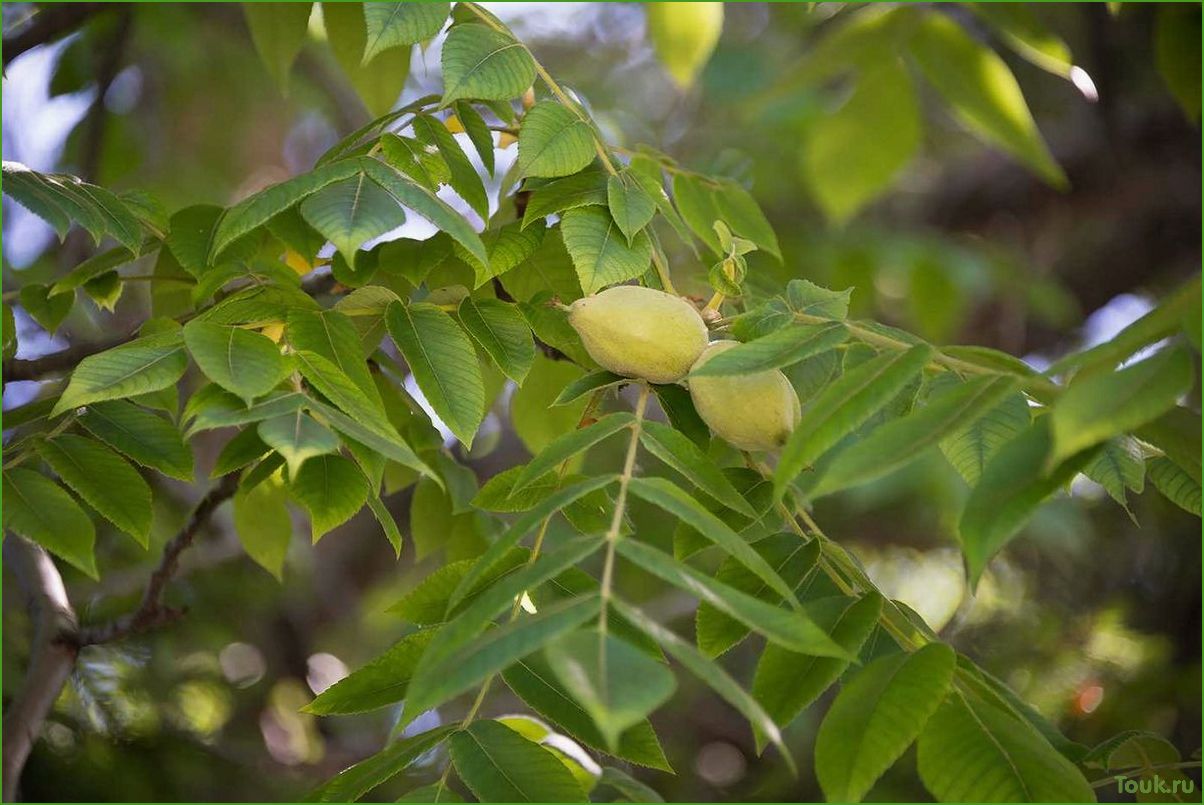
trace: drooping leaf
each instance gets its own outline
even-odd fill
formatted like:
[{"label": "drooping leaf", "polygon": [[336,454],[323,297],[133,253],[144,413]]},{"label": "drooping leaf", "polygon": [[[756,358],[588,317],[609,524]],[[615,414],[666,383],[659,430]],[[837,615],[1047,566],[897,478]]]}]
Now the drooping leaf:
[{"label": "drooping leaf", "polygon": [[1172,408],[1180,397],[1192,387],[1195,374],[1192,358],[1186,349],[1167,349],[1152,357],[1115,372],[1092,374],[1072,382],[1054,407],[1051,415],[1054,449],[1051,461],[1060,461],[1088,447],[1144,425]]},{"label": "drooping leaf", "polygon": [[644,721],[645,717],[671,696],[676,687],[675,677],[664,664],[653,659],[643,651],[610,634],[601,634],[593,629],[569,633],[545,647],[550,666],[563,686],[593,719],[611,749],[616,748],[622,732]]},{"label": "drooping leaf", "polygon": [[451,207],[428,190],[382,162],[368,158],[363,166],[370,177],[390,193],[397,201],[424,218],[465,248],[482,263],[488,264],[488,255],[480,238],[468,222]]},{"label": "drooping leaf", "polygon": [[1152,458],[1147,464],[1146,470],[1152,484],[1168,499],[1184,510],[1197,516],[1201,515],[1201,485],[1176,464],[1164,456]]},{"label": "drooping leaf", "polygon": [[749,544],[726,524],[685,492],[668,480],[660,478],[633,478],[629,484],[630,493],[665,510],[695,529],[704,537],[715,544],[755,574],[787,602],[797,602],[793,590]]},{"label": "drooping leaf", "polygon": [[274,474],[264,480],[249,487],[244,484],[236,493],[233,500],[233,516],[235,531],[246,553],[278,581],[282,581],[283,568],[292,535],[292,526],[287,506],[288,497],[283,481],[278,474]]},{"label": "drooping leaf", "polygon": [[360,469],[351,461],[339,455],[320,455],[307,460],[296,475],[289,479],[289,491],[306,510],[310,518],[314,543],[327,532],[347,521],[363,507],[369,494],[368,483]]},{"label": "drooping leaf", "polygon": [[687,478],[697,487],[720,503],[750,517],[756,516],[746,500],[739,494],[715,463],[685,435],[674,429],[658,423],[649,421],[644,423],[640,433],[641,444],[651,453]]},{"label": "drooping leaf", "polygon": [[552,214],[559,214],[572,209],[585,206],[606,206],[608,202],[608,193],[609,183],[608,176],[603,170],[583,170],[575,174],[540,185],[532,190],[523,218],[522,225],[524,229],[531,224]]},{"label": "drooping leaf", "polygon": [[305,802],[345,802],[356,801],[370,790],[396,776],[421,757],[441,744],[455,729],[454,725],[445,725],[422,733],[395,741],[376,754],[346,769],[307,795]]},{"label": "drooping leaf", "polygon": [[386,319],[389,333],[405,358],[421,390],[435,412],[466,446],[471,446],[476,431],[484,415],[484,383],[475,350],[469,338],[450,316],[434,305],[422,303],[408,305],[395,303],[388,308]]},{"label": "drooping leaf", "polygon": [[1095,802],[1094,793],[1078,769],[1044,740],[1041,735],[1022,721],[973,695],[956,692],[927,721],[918,743],[917,766],[923,784],[938,800],[946,802],[978,801],[987,802],[1030,801]]},{"label": "drooping leaf", "polygon": [[412,123],[416,137],[435,146],[447,167],[449,172],[448,182],[452,187],[485,222],[489,220],[489,200],[480,176],[464,151],[444,123],[428,115],[419,115]]},{"label": "drooping leaf", "polygon": [[488,174],[493,174],[495,168],[494,137],[485,120],[472,104],[466,101],[457,101],[454,105],[456,117],[475,148]]},{"label": "drooping leaf", "polygon": [[368,712],[402,700],[410,678],[422,654],[434,633],[431,629],[407,635],[382,654],[325,690],[303,708],[304,712],[319,715],[343,714]]},{"label": "drooping leaf", "polygon": [[635,421],[634,416],[626,412],[617,412],[606,416],[591,425],[570,432],[554,440],[534,458],[528,464],[514,484],[511,495],[522,490],[525,486],[539,478],[565,461],[597,444],[607,438],[632,426]]},{"label": "drooping leaf", "polygon": [[450,4],[445,2],[414,3],[394,2],[372,2],[362,4],[367,31],[367,39],[362,60],[365,65],[381,52],[391,48],[407,46],[433,38],[442,29],[450,10]]},{"label": "drooping leaf", "polygon": [[630,378],[625,378],[604,370],[599,370],[583,376],[565,386],[552,405],[559,406],[574,402],[588,394],[604,388],[630,382]]},{"label": "drooping leaf", "polygon": [[646,233],[638,233],[629,246],[608,210],[594,206],[586,206],[573,209],[564,213],[560,227],[565,247],[571,257],[583,291],[587,294],[592,294],[607,286],[625,281],[642,275],[650,265],[652,249]]},{"label": "drooping leaf", "polygon": [[767,645],[757,665],[751,692],[780,726],[786,726],[838,679],[849,666],[848,657],[855,657],[876,626],[883,603],[881,596],[872,593],[856,599],[839,596],[819,599],[807,604],[805,610],[813,621],[844,654],[845,658],[794,652],[773,643]]},{"label": "drooping leaf", "polygon": [[121,530],[131,535],[142,547],[147,548],[152,517],[152,499],[150,487],[137,471],[121,457],[98,441],[65,433],[38,443],[38,453],[46,461],[61,480],[92,507]]},{"label": "drooping leaf", "polygon": [[743,623],[775,643],[798,652],[819,656],[851,659],[852,654],[834,641],[824,630],[803,613],[778,607],[724,584],[659,550],[633,539],[622,539],[617,544],[617,552],[643,569],[680,588]]},{"label": "drooping leaf", "polygon": [[709,59],[718,41],[723,25],[723,4],[715,2],[692,2],[683,4],[662,2],[645,4],[649,34],[658,58],[679,88],[685,89],[690,87]]},{"label": "drooping leaf", "polygon": [[403,46],[390,48],[378,53],[369,62],[363,59],[368,40],[364,8],[355,3],[323,2],[322,17],[331,51],[371,115],[376,116],[383,115],[394,106],[401,94],[409,73],[412,47]]},{"label": "drooping leaf", "polygon": [[30,284],[21,288],[18,298],[21,306],[40,326],[53,335],[71,310],[74,302],[74,295],[70,293],[52,293],[47,286],[39,284]]},{"label": "drooping leaf", "polygon": [[777,331],[756,340],[739,345],[708,359],[706,363],[691,372],[691,376],[702,377],[737,375],[771,370],[791,365],[811,356],[835,347],[846,339],[848,334],[844,326],[836,321],[816,326],[798,325]]},{"label": "drooping leaf", "polygon": [[131,397],[160,390],[174,385],[187,370],[188,360],[179,332],[144,337],[86,358],[77,365],[66,388],[51,413],[51,418],[73,408],[96,402]]},{"label": "drooping leaf", "polygon": [[550,720],[571,737],[589,747],[636,764],[665,771],[672,771],[651,725],[645,720],[623,732],[614,748],[608,748],[605,740],[591,717],[570,695],[557,678],[544,655],[537,653],[522,659],[503,672],[503,678],[512,691],[536,712]]},{"label": "drooping leaf", "polygon": [[847,371],[816,398],[807,411],[805,427],[796,428],[784,448],[774,477],[775,491],[778,496],[795,477],[894,398],[905,385],[917,376],[932,354],[931,348],[921,345],[900,353],[888,352]]},{"label": "drooping leaf", "polygon": [[[814,575],[820,555],[819,543],[815,540],[805,542],[794,534],[779,534],[757,542],[754,547],[786,582],[796,589],[803,589],[806,581]],[[749,627],[704,600],[698,607],[695,620],[696,643],[707,656],[717,657],[748,636],[751,631]],[[730,557],[726,557],[713,576],[717,581],[760,599],[775,603],[781,601],[757,576]]]},{"label": "drooping leaf", "polygon": [[1046,416],[1038,419],[1026,430],[1001,447],[985,468],[978,484],[972,491],[964,509],[959,527],[963,550],[972,582],[976,582],[991,557],[1009,541],[1045,499],[1072,479],[1093,458],[1093,451],[1085,450],[1049,468],[1053,447],[1050,418]]},{"label": "drooping leaf", "polygon": [[449,608],[455,608],[483,578],[487,577],[519,541],[538,526],[541,521],[574,502],[612,483],[616,476],[604,476],[584,480],[564,487],[545,497],[515,520],[507,530],[495,540],[463,577],[450,597],[448,604]]},{"label": "drooping leaf", "polygon": [[720,180],[713,191],[715,204],[722,219],[735,234],[751,241],[759,248],[769,253],[781,262],[782,256],[776,235],[762,210],[753,197],[744,187],[732,180]]},{"label": "drooping leaf", "polygon": [[342,444],[336,434],[300,410],[260,422],[256,429],[262,441],[284,457],[288,465],[290,477],[296,477],[307,459],[316,456],[337,452]]},{"label": "drooping leaf", "polygon": [[782,742],[778,727],[753,696],[741,687],[729,674],[687,642],[638,609],[615,599],[612,604],[620,614],[655,640],[672,656],[740,712],[754,728],[760,730],[782,753],[784,760],[790,768],[794,768],[793,759]]},{"label": "drooping leaf", "polygon": [[1130,437],[1113,438],[1104,443],[1092,459],[1083,469],[1084,475],[1102,486],[1115,501],[1127,510],[1127,489],[1139,494],[1143,491],[1145,478],[1145,465],[1139,448]]},{"label": "drooping leaf", "polygon": [[475,299],[470,296],[461,301],[458,311],[460,320],[465,329],[490,357],[498,368],[508,377],[521,385],[535,360],[535,348],[531,330],[515,305],[494,299]]},{"label": "drooping leaf", "polygon": [[673,200],[681,217],[694,235],[716,255],[724,256],[714,227],[715,221],[724,219],[716,201],[714,191],[715,183],[693,174],[677,173],[672,179]]},{"label": "drooping leaf", "polygon": [[261,58],[279,88],[287,93],[290,70],[304,43],[312,4],[295,2],[273,2],[269,3],[244,3],[243,8],[252,39]]},{"label": "drooping leaf", "polygon": [[[972,488],[977,484],[984,468],[1000,447],[1026,428],[1030,422],[1030,412],[1028,402],[1022,394],[1017,392],[1005,396],[995,407],[989,410],[980,418],[960,428],[939,442],[940,448],[949,461]],[[950,374],[941,377],[953,379]]]},{"label": "drooping leaf", "polygon": [[450,746],[451,761],[461,779],[481,802],[586,802],[587,798],[580,784],[564,764],[551,751],[498,721],[479,720],[452,735]]},{"label": "drooping leaf", "polygon": [[881,657],[860,670],[843,689],[824,718],[816,738],[816,772],[828,801],[860,801],[878,779],[919,735],[927,721],[944,700],[951,682],[955,665],[955,654],[949,647],[939,643],[932,643],[911,654],[903,653]]},{"label": "drooping leaf", "polygon": [[[853,94],[832,114],[820,119],[803,143],[801,161],[809,186],[827,217],[838,223],[844,222],[885,191],[916,154],[922,139],[922,127],[919,103],[913,82],[904,64],[895,57],[875,61],[859,73]],[[883,138],[873,134],[889,129],[891,136]]]},{"label": "drooping leaf", "polygon": [[656,211],[656,202],[635,176],[626,170],[610,177],[607,181],[606,190],[607,203],[612,217],[630,244],[637,233],[643,229],[652,219]]},{"label": "drooping leaf", "polygon": [[486,245],[489,255],[489,266],[481,265],[461,247],[457,245],[455,249],[457,255],[472,266],[475,273],[475,288],[479,288],[493,278],[501,276],[526,263],[539,249],[547,232],[544,227],[534,227],[524,230],[518,222],[511,222],[498,228],[486,230],[482,235],[482,240]]},{"label": "drooping leaf", "polygon": [[518,139],[518,172],[523,176],[556,178],[574,174],[586,167],[594,158],[594,136],[589,124],[580,114],[555,100],[544,100],[537,103],[524,116]]},{"label": "drooping leaf", "polygon": [[442,71],[444,83],[443,105],[448,105],[461,98],[483,100],[506,100],[520,96],[533,82],[535,75],[534,63],[525,46],[508,35],[491,29],[483,24],[470,23],[453,26],[442,48]]},{"label": "drooping leaf", "polygon": [[1006,150],[1055,187],[1065,187],[1068,181],[1042,139],[1014,76],[1004,61],[993,51],[976,41],[952,18],[942,13],[928,13],[921,17],[908,40],[909,51],[924,75],[950,105],[959,119],[979,137]]},{"label": "drooping leaf", "polygon": [[94,436],[139,464],[155,469],[171,477],[188,482],[194,481],[193,454],[184,443],[178,430],[171,422],[126,400],[90,404],[79,420],[80,424]]},{"label": "drooping leaf", "polygon": [[[472,648],[471,642],[486,628],[490,621],[513,604],[520,594],[555,576],[598,550],[603,541],[596,537],[578,537],[541,556],[535,561],[502,578],[481,592],[473,601],[440,629],[425,653],[412,681],[405,714],[408,720],[459,692],[464,688],[454,690],[443,664],[463,650]],[[558,629],[570,622],[581,623],[574,619],[589,608],[584,599],[574,599],[568,615],[558,611],[552,624]],[[496,654],[505,654],[530,636],[526,633],[520,634],[519,638],[511,638],[507,632]],[[466,576],[460,586],[470,590],[477,581]],[[547,633],[538,621],[530,634],[536,636]],[[455,683],[472,686],[461,677]],[[458,599],[453,599],[448,605],[455,607]]]},{"label": "drooping leaf", "polygon": [[405,221],[405,214],[392,195],[362,174],[332,183],[307,197],[299,206],[300,213],[314,229],[330,240],[350,266],[355,267],[357,252],[364,243],[401,226]]},{"label": "drooping leaf", "polygon": [[279,348],[270,338],[250,330],[193,320],[183,330],[184,341],[197,364],[209,379],[245,400],[249,406],[254,399],[271,391],[284,377],[288,369]]},{"label": "drooping leaf", "polygon": [[51,480],[32,470],[21,468],[3,470],[3,527],[42,546],[94,579],[99,577],[95,562],[94,550],[95,530],[91,520],[69,494]]},{"label": "drooping leaf", "polygon": [[839,454],[820,477],[810,495],[817,497],[877,479],[917,458],[925,448],[935,444],[956,430],[972,423],[992,409],[1016,389],[1014,379],[1003,376],[983,376],[934,393],[923,407],[877,428],[864,438]]}]

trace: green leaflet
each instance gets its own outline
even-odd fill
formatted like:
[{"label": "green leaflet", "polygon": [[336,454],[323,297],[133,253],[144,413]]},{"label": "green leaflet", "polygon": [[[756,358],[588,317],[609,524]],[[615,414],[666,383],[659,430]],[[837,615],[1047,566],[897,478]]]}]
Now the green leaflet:
[{"label": "green leaflet", "polygon": [[1027,429],[1003,446],[987,465],[980,480],[967,501],[959,526],[970,579],[975,584],[990,558],[1008,542],[1044,500],[1071,480],[1093,457],[1095,451],[1085,450],[1049,469],[1049,462],[1053,449],[1049,415],[1037,420]]},{"label": "green leaflet", "polygon": [[638,232],[642,230],[652,219],[656,210],[656,203],[635,174],[626,170],[608,178],[606,188],[606,199],[612,217],[630,244]]},{"label": "green leaflet", "polygon": [[816,772],[828,801],[860,801],[876,781],[920,734],[929,718],[944,700],[952,680],[956,657],[949,647],[939,643],[932,643],[911,654],[903,653],[882,657],[864,667],[846,684],[825,716],[816,738]]},{"label": "green leaflet", "polygon": [[1201,515],[1201,486],[1186,472],[1168,458],[1160,456],[1150,460],[1146,467],[1150,482],[1168,499],[1181,508],[1197,516]]},{"label": "green leaflet", "polygon": [[659,423],[649,421],[644,423],[640,435],[641,444],[651,453],[691,481],[694,485],[720,503],[755,520],[756,513],[725,476],[720,468],[689,438],[677,430]]},{"label": "green leaflet", "polygon": [[148,546],[152,515],[152,499],[150,487],[137,471],[126,461],[100,442],[83,437],[65,433],[38,443],[37,448],[39,454],[50,466],[63,482],[97,511],[121,530],[129,534],[144,548]]},{"label": "green leaflet", "polygon": [[288,367],[277,344],[264,335],[244,329],[195,320],[184,327],[183,334],[184,341],[197,364],[208,377],[223,388],[239,396],[249,405],[255,399],[271,391],[286,375]]},{"label": "green leaflet", "polygon": [[287,92],[290,70],[305,41],[310,13],[311,3],[270,3],[266,4],[244,4],[244,12],[256,49],[276,84],[283,92]]},{"label": "green leaflet", "polygon": [[[849,666],[849,657],[855,657],[877,623],[883,603],[881,596],[875,592],[856,599],[837,596],[810,601],[805,609],[812,620],[844,654],[844,658],[817,656],[811,652],[797,653],[775,644],[767,645],[757,665],[752,692],[778,725],[786,726],[840,677]],[[758,744],[763,745],[763,737],[758,733]]]},{"label": "green leaflet", "polygon": [[233,501],[233,517],[235,530],[246,553],[278,581],[283,581],[283,568],[292,535],[292,526],[287,505],[288,496],[283,482],[276,473],[262,481],[249,486],[245,482],[235,494]]},{"label": "green leaflet", "polygon": [[611,634],[602,635],[595,630],[584,630],[569,634],[549,644],[544,650],[550,666],[562,685],[591,717],[603,736],[609,749],[614,750],[624,732],[644,721],[645,717],[672,695],[676,687],[676,679],[668,668],[641,650]]},{"label": "green leaflet", "polygon": [[332,183],[306,198],[299,206],[300,213],[315,230],[332,242],[350,266],[355,267],[358,249],[366,242],[399,227],[405,222],[404,212],[391,195],[361,172],[352,177]]},{"label": "green leaflet", "polygon": [[[1004,444],[1031,424],[1029,404],[1023,394],[1016,392],[1007,395],[994,407],[989,410],[980,418],[960,428],[939,441],[940,450],[971,487],[977,484],[987,463]],[[952,375],[943,374],[933,384],[934,389],[942,381],[951,385],[957,381]]]},{"label": "green leaflet", "polygon": [[992,409],[1017,387],[1015,379],[1003,376],[983,376],[932,394],[925,405],[898,419],[893,420],[873,430],[868,436],[839,453],[821,476],[810,493],[812,497],[818,497],[877,479],[917,458],[923,449],[932,445],[955,430],[975,421]]},{"label": "green leaflet", "polygon": [[[309,351],[322,356],[337,366],[373,403],[380,404],[380,395],[360,351],[360,335],[349,316],[363,314],[366,305],[365,297],[376,296],[370,287],[357,290],[340,301],[349,303],[338,309],[317,311],[301,310],[289,311],[287,321],[287,339],[295,349]],[[374,315],[382,318],[389,299],[396,299],[396,295],[387,291],[371,309]],[[383,328],[377,331],[383,336]]]},{"label": "green leaflet", "polygon": [[608,415],[594,423],[583,428],[579,428],[555,439],[532,459],[515,482],[510,495],[519,492],[528,484],[533,482],[565,461],[590,448],[613,435],[632,426],[636,421],[634,416],[627,412],[618,412]]},{"label": "green leaflet", "polygon": [[862,424],[889,402],[921,371],[932,355],[932,348],[922,345],[900,353],[888,352],[847,371],[818,395],[806,413],[806,424],[794,430],[782,453],[774,478],[775,494],[780,496],[790,482],[842,439]]},{"label": "green leaflet", "polygon": [[257,426],[257,433],[263,442],[284,457],[287,463],[290,477],[296,477],[307,458],[337,452],[342,444],[335,433],[300,410],[288,414],[263,421]]},{"label": "green leaflet", "polygon": [[534,63],[525,46],[511,37],[477,22],[455,25],[449,33],[442,50],[442,72],[444,83],[443,106],[461,98],[483,100],[506,100],[520,96],[533,82],[535,75]]},{"label": "green leaflet", "polygon": [[[919,103],[914,83],[905,65],[898,58],[884,58],[872,63],[860,72],[852,95],[835,113],[820,119],[802,147],[801,160],[811,190],[828,219],[838,223],[844,222],[886,190],[917,153],[923,134]],[[890,129],[891,136],[884,139],[873,134]],[[872,160],[864,157],[873,153]]]},{"label": "green leaflet", "polygon": [[458,311],[460,320],[465,329],[490,357],[496,366],[508,377],[521,385],[535,360],[535,348],[531,330],[515,305],[494,299],[475,299],[470,296],[461,301]]},{"label": "green leaflet", "polygon": [[54,417],[68,410],[95,402],[136,396],[173,386],[184,373],[189,362],[179,333],[145,336],[118,347],[87,357],[77,365],[65,390],[49,415]]},{"label": "green leaflet", "polygon": [[622,539],[617,544],[618,553],[641,568],[673,584],[767,637],[773,643],[804,654],[852,660],[854,656],[851,651],[833,641],[825,631],[802,612],[783,609],[720,582],[663,552],[633,539]]},{"label": "green leaflet", "polygon": [[460,777],[481,802],[586,802],[587,798],[581,786],[566,766],[549,750],[497,721],[480,720],[453,734],[450,743],[451,761]]},{"label": "green leaflet", "polygon": [[[409,74],[412,47],[392,47],[375,55],[371,60],[365,61],[364,56],[367,43],[367,29],[365,24],[366,6],[335,2],[323,2],[322,17],[331,51],[372,116],[382,115],[391,109],[401,94]],[[381,4],[396,8],[401,7],[394,4]]]},{"label": "green leaflet", "polygon": [[779,330],[756,340],[742,344],[708,359],[704,365],[691,372],[691,376],[700,377],[739,375],[770,370],[789,366],[815,354],[834,348],[849,336],[845,328],[839,321],[815,326],[797,325]]},{"label": "green leaflet", "polygon": [[573,110],[554,100],[545,100],[537,103],[524,116],[518,139],[518,172],[523,176],[556,178],[574,174],[586,167],[594,158],[594,137],[589,123]]},{"label": "green leaflet", "polygon": [[638,233],[629,246],[609,212],[593,205],[573,209],[564,213],[560,227],[564,244],[571,258],[582,288],[586,294],[592,294],[605,287],[640,276],[647,270],[651,262],[652,248],[646,233]]},{"label": "green leaflet", "polygon": [[545,656],[537,652],[518,661],[503,672],[503,677],[508,687],[536,712],[555,723],[557,727],[584,745],[636,764],[665,771],[672,772],[651,724],[645,720],[623,732],[614,748],[608,750],[606,742],[591,717],[567,692],[556,677]]},{"label": "green leaflet", "polygon": [[337,455],[320,455],[307,460],[296,475],[290,478],[289,485],[290,492],[309,514],[314,542],[330,530],[347,521],[363,507],[367,500],[369,492],[368,483],[360,469],[350,460]]},{"label": "green leaflet", "polygon": [[1050,154],[1036,126],[1016,79],[1004,61],[992,50],[974,39],[952,18],[941,13],[925,13],[920,17],[907,42],[909,51],[928,80],[945,99],[959,119],[979,137],[1006,150],[1053,186],[1066,187],[1067,179]]},{"label": "green leaflet", "polygon": [[448,725],[393,742],[376,754],[346,769],[307,795],[304,801],[313,802],[341,802],[356,801],[370,790],[394,777],[423,755],[441,744],[454,730],[454,726]]},{"label": "green leaflet", "polygon": [[94,555],[95,530],[91,520],[69,494],[51,480],[32,470],[16,468],[3,471],[3,527],[42,546],[94,579],[99,578]]},{"label": "green leaflet", "polygon": [[125,400],[90,404],[78,421],[88,432],[137,463],[155,469],[168,476],[188,482],[194,481],[194,468],[192,452],[185,444],[177,427],[162,417]]},{"label": "green leaflet", "polygon": [[471,446],[476,431],[484,415],[484,383],[474,347],[468,337],[450,316],[434,305],[422,303],[408,305],[395,303],[388,308],[386,315],[388,331],[409,365],[420,388],[435,412],[466,446]]},{"label": "green leaflet", "polygon": [[416,136],[419,140],[435,145],[449,171],[449,182],[452,187],[486,223],[489,218],[489,200],[481,178],[463,150],[443,122],[427,115],[422,115],[415,118],[412,125]]},{"label": "green leaflet", "polygon": [[1152,357],[1115,372],[1092,374],[1072,382],[1054,407],[1051,416],[1054,448],[1050,463],[1062,460],[1088,447],[1146,424],[1173,408],[1177,400],[1191,388],[1195,375],[1192,356],[1185,348],[1170,348]]},{"label": "green leaflet", "polygon": [[450,10],[450,4],[445,2],[413,3],[372,2],[362,4],[367,33],[362,63],[366,64],[382,51],[397,47],[407,46],[433,38],[442,29]]},{"label": "green leaflet", "polygon": [[917,768],[924,784],[940,801],[1022,801],[1095,802],[1094,793],[1077,768],[1044,740],[1036,731],[1015,717],[974,695],[957,692],[950,696],[928,721],[918,741]]},{"label": "green leaflet", "polygon": [[780,732],[774,722],[755,699],[721,668],[688,643],[639,610],[616,599],[611,603],[619,613],[659,643],[665,650],[740,712],[755,728],[760,730],[781,752],[784,760],[793,773],[795,768],[793,758],[782,742]]},{"label": "green leaflet", "polygon": [[538,186],[531,191],[530,198],[523,216],[522,225],[524,229],[531,224],[552,214],[558,214],[568,210],[591,205],[604,206],[608,205],[609,181],[604,171],[590,169]]},{"label": "green leaflet", "polygon": [[325,690],[303,708],[304,712],[319,715],[358,713],[371,711],[403,699],[411,676],[423,652],[435,633],[431,630],[423,630],[407,635],[382,654]]}]

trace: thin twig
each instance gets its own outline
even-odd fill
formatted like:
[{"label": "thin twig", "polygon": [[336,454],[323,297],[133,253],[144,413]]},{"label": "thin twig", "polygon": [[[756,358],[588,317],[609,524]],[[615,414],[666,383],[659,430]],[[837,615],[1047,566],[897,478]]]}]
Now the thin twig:
[{"label": "thin twig", "polygon": [[188,548],[219,506],[234,495],[238,484],[238,473],[231,473],[222,477],[197,506],[181,531],[166,544],[161,561],[151,575],[137,609],[109,623],[80,630],[79,645],[89,645],[109,642],[151,629],[177,619],[183,615],[185,611],[163,605],[162,598],[166,587],[176,571],[181,553]]}]

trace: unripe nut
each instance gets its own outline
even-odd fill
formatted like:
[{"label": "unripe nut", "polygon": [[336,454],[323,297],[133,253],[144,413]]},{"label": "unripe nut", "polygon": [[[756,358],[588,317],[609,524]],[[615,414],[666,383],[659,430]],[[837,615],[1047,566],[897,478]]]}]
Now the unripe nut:
[{"label": "unripe nut", "polygon": [[580,336],[587,352],[601,367],[622,376],[640,378],[653,383],[672,383],[682,379],[707,346],[708,329],[694,307],[681,298],[655,289],[625,285],[610,288],[594,295],[577,300],[569,307],[568,320]]},{"label": "unripe nut", "polygon": [[[690,377],[689,388],[692,400],[699,415],[714,433],[732,445],[742,450],[759,451],[775,450],[783,446],[801,419],[801,408],[797,394],[784,374],[775,369],[739,375]],[[692,368],[697,369],[713,357],[738,345],[737,341],[720,341],[710,344]]]}]

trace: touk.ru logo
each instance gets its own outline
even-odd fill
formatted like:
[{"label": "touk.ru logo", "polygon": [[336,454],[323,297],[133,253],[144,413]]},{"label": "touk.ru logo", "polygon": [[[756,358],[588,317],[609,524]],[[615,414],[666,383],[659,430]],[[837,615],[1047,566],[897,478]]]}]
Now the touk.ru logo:
[{"label": "touk.ru logo", "polygon": [[1168,780],[1158,773],[1134,779],[1123,776],[1116,776],[1117,787],[1118,793],[1135,794],[1162,794],[1166,795],[1182,793],[1187,794],[1193,793],[1195,789],[1195,781],[1185,777]]}]

